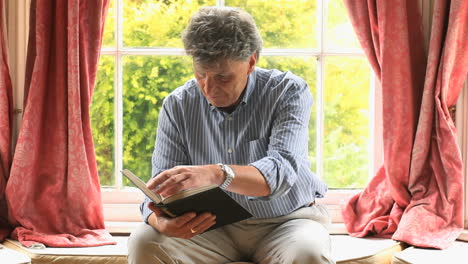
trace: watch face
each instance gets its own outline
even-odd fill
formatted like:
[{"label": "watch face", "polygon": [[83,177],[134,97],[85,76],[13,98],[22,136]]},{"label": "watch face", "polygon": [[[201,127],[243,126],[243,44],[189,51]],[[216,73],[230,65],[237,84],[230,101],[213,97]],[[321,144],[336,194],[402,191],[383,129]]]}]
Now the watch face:
[{"label": "watch face", "polygon": [[228,177],[234,177],[234,172],[231,167],[230,167],[226,165],[225,166],[225,170]]}]

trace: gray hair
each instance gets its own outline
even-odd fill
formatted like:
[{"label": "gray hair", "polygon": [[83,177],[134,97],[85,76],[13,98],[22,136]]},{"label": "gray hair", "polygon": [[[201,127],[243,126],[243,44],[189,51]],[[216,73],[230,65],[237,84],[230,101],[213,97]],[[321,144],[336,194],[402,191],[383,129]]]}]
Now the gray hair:
[{"label": "gray hair", "polygon": [[191,19],[189,24],[182,34],[182,38],[185,50],[188,55],[192,56],[195,62],[204,63],[209,63],[217,61],[221,59],[231,59],[245,61],[254,53],[259,57],[262,46],[262,40],[254,20],[250,14],[240,8],[224,7],[202,7],[199,11],[194,14]]}]

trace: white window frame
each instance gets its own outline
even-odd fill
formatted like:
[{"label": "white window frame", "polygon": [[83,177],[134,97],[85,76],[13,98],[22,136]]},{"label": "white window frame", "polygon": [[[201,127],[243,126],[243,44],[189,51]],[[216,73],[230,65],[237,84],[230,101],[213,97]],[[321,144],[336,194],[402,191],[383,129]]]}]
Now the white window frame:
[{"label": "white window frame", "polygon": [[[107,47],[102,49],[101,55],[110,55],[115,57],[114,94],[115,92],[114,113],[114,126],[115,131],[114,142],[114,162],[115,166],[114,171],[114,176],[115,188],[119,189],[123,188],[121,170],[122,170],[123,150],[123,119],[122,121],[123,111],[122,88],[123,68],[122,57],[128,55],[141,55],[145,56],[164,55],[170,55],[181,56],[186,54],[182,48],[138,48],[124,47],[123,42],[123,36],[122,23],[123,19],[122,8],[122,0],[115,0],[116,17],[115,22],[115,46],[111,48]],[[362,49],[330,49],[326,46],[324,34],[325,30],[324,15],[326,13],[327,5],[322,5],[328,0],[317,0],[318,9],[321,10],[318,17],[319,47],[315,49],[262,49],[262,56],[285,56],[314,57],[319,61],[317,69],[317,94],[315,100],[317,111],[316,122],[317,132],[317,148],[316,153],[317,175],[323,175],[323,136],[324,126],[323,113],[324,109],[323,102],[324,80],[325,57],[338,56],[354,56],[365,57]],[[375,90],[373,72],[370,82],[371,94]],[[371,137],[370,142],[374,142],[374,129],[370,129],[370,133]],[[217,5],[220,6],[224,5],[224,0],[217,0]],[[374,103],[373,96],[370,97],[370,105],[373,109]],[[374,155],[369,154],[370,164],[373,164]],[[374,120],[370,120],[369,128],[373,128]],[[369,178],[374,176],[373,171],[369,169]],[[371,116],[375,116],[372,111]],[[374,150],[372,145],[370,150]],[[373,151],[368,151],[368,153],[373,153]]]},{"label": "white window frame", "polygon": [[[144,55],[148,56],[161,55],[185,55],[183,48],[139,48],[123,47],[123,32],[122,28],[123,14],[122,0],[115,0],[116,17],[115,22],[115,46],[103,48],[101,54],[114,56],[115,73],[114,78],[114,126],[115,131],[114,140],[114,188],[103,188],[103,201],[106,221],[119,221],[125,219],[140,221],[138,206],[131,206],[130,201],[138,204],[143,199],[142,195],[131,187],[124,187],[121,174],[123,155],[123,111],[122,88],[123,68],[122,57],[128,55]],[[317,69],[316,97],[315,101],[317,114],[316,119],[317,136],[316,141],[316,153],[317,175],[323,175],[323,160],[324,114],[324,92],[325,58],[335,56],[355,56],[365,58],[363,51],[359,49],[334,49],[327,47],[325,40],[327,0],[316,0],[319,12],[317,28],[318,48],[314,49],[262,49],[262,56],[283,56],[314,57],[318,60]],[[338,223],[342,222],[339,205],[340,201],[360,191],[351,189],[333,189],[328,192],[326,198],[319,201],[329,207],[334,222]],[[374,131],[375,121],[373,117],[369,124],[370,134],[369,165],[374,168],[369,169],[368,179],[372,178],[380,165],[374,159]],[[372,71],[369,67],[370,75],[370,94],[374,94],[376,81]],[[371,109],[371,117],[375,116],[373,111],[375,104],[374,96],[369,96],[369,105]],[[216,5],[224,6],[224,0],[217,0]]]},{"label": "white window frame", "polygon": [[[462,157],[462,161],[464,165],[463,170],[465,186],[468,186],[468,75],[466,80],[458,99],[456,107],[456,122],[458,141]],[[464,213],[464,225],[465,231],[460,238],[468,242],[468,188],[465,187],[464,197],[465,202]]]},{"label": "white window frame", "polygon": [[[15,145],[21,124],[23,104],[25,67],[27,48],[30,0],[21,1],[13,0],[0,0],[5,1],[8,39],[8,49],[10,73],[12,79],[15,110],[15,115],[13,133],[13,145]],[[141,221],[138,206],[143,197],[142,193],[132,188],[122,188],[122,180],[116,181],[118,188],[102,188],[102,194],[106,226],[110,231],[127,233],[132,230],[134,224]],[[468,79],[457,103],[457,128],[463,159],[464,167],[465,183],[468,183],[468,124],[463,131],[461,127],[464,120],[468,120]],[[183,49],[160,49],[156,50],[150,49],[122,49],[122,31],[117,34],[116,44],[118,48],[113,50],[104,48],[102,54],[118,56],[129,55],[184,55]],[[324,44],[322,39],[318,50],[281,50],[265,49],[262,54],[269,55],[315,56],[321,58],[325,56],[342,55],[362,55],[362,51],[350,51],[343,53],[330,50],[325,52],[323,48]],[[339,205],[341,201],[358,192],[360,190],[330,190],[325,199],[321,199],[321,203],[326,204],[334,216],[336,222],[340,222],[341,215]],[[422,1],[423,19],[426,26],[430,25],[433,1]],[[468,241],[468,190],[465,190],[465,232],[459,237]],[[121,60],[115,60],[115,80],[119,80],[122,75],[122,69]],[[374,171],[370,170],[369,178],[373,176],[381,164],[381,156],[373,161]],[[323,71],[317,70],[317,87],[323,86]],[[376,127],[375,132],[371,133],[372,138],[378,132],[379,120],[372,120],[372,125]],[[121,95],[116,107],[115,114],[122,113]],[[122,89],[121,82],[116,82],[113,87],[121,94]],[[320,120],[317,132],[323,134],[323,117]],[[334,230],[339,233],[345,233],[344,227],[340,226]],[[116,125],[118,133],[122,133],[122,123]],[[323,14],[326,7],[319,2],[319,7]],[[116,24],[121,23],[123,15],[119,12],[120,19],[116,19]],[[377,85],[374,77],[371,83],[371,89]],[[325,25],[320,22],[319,26],[322,33]],[[371,100],[371,106],[375,106],[378,102]],[[317,97],[324,96],[317,89]],[[319,138],[316,146],[323,146]],[[218,0],[218,5],[224,4],[224,0]],[[121,139],[116,139],[117,143],[122,146]],[[382,147],[372,146],[379,151]],[[122,157],[122,148],[120,148],[119,156]],[[323,105],[316,105],[323,110]],[[120,158],[120,163],[117,167],[122,167]],[[429,40],[428,34],[425,41]],[[322,65],[324,60],[321,60]]]}]

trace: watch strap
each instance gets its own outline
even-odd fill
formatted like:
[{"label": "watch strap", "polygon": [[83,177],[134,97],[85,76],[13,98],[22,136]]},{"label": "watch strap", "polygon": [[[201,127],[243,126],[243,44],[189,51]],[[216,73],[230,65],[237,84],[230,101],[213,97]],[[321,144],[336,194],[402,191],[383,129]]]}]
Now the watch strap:
[{"label": "watch strap", "polygon": [[227,165],[220,163],[216,164],[219,165],[225,176],[225,180],[224,181],[219,187],[224,190],[230,185],[233,180],[235,176],[235,175],[232,169]]}]

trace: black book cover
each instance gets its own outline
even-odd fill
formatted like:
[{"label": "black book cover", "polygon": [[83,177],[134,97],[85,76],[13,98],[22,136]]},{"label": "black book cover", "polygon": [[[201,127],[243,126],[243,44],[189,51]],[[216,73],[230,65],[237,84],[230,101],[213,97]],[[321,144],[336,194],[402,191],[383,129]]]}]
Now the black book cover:
[{"label": "black book cover", "polygon": [[166,204],[156,204],[157,207],[161,207],[162,210],[166,209],[171,213],[177,216],[181,215],[187,212],[194,212],[198,214],[205,212],[209,212],[216,215],[216,223],[210,228],[207,231],[252,217],[252,214],[245,209],[221,189],[218,187],[176,200]]}]

